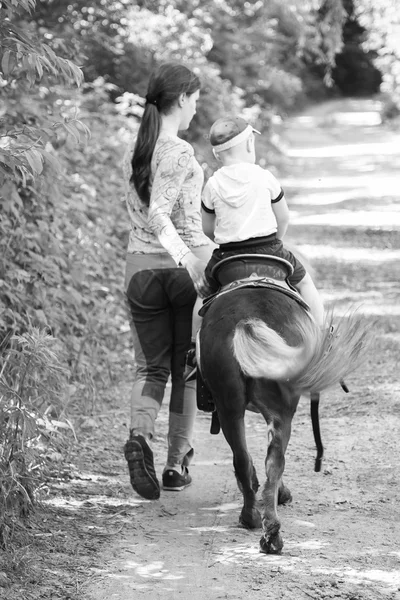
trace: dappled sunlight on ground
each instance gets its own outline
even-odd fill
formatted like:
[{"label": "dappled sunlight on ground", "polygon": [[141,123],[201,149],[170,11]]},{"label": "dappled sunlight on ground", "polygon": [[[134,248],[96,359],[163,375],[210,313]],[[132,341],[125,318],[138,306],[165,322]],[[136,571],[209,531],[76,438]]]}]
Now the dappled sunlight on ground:
[{"label": "dappled sunlight on ground", "polygon": [[297,548],[307,550],[318,550],[323,548],[329,546],[329,542],[324,542],[320,540],[314,540],[307,540],[303,542],[289,542],[285,544],[289,548]]},{"label": "dappled sunlight on ground", "polygon": [[[285,544],[286,554],[282,555],[265,555],[253,544],[234,543],[233,545],[221,544],[213,550],[208,559],[208,568],[237,565],[241,566],[247,561],[261,568],[259,583],[267,576],[276,574],[285,575],[296,574],[297,579],[303,572],[305,576],[312,571],[314,577],[327,576],[334,579],[329,580],[334,587],[345,582],[360,585],[364,585],[373,582],[383,586],[389,591],[398,587],[400,583],[400,571],[379,569],[358,569],[351,566],[344,566],[339,568],[321,566],[321,557],[312,553],[321,550],[329,551],[329,543],[314,538],[299,542],[289,542]],[[103,569],[97,573],[111,581],[123,583],[132,591],[156,590],[153,586],[157,583],[157,589],[160,593],[177,590],[174,583],[181,581],[181,585],[190,587],[190,577],[188,571],[190,563],[190,556],[187,563],[174,566],[171,560],[166,561],[155,559],[147,563],[127,557],[126,553],[139,551],[136,544],[125,547],[125,555],[119,562],[119,568],[111,570]],[[225,590],[225,585],[219,586],[217,582],[213,587],[213,592]],[[322,559],[325,563],[328,556],[322,555]],[[114,595],[110,592],[110,599]],[[308,550],[311,554],[306,554]]]},{"label": "dappled sunlight on ground", "polygon": [[400,316],[400,306],[399,297],[393,298],[393,301],[388,300],[382,305],[382,297],[380,300],[372,301],[368,298],[364,298],[362,294],[358,292],[350,294],[346,291],[346,295],[323,291],[321,294],[326,305],[334,307],[335,315],[340,316],[344,316],[355,310],[361,315],[374,317],[391,315],[392,316]]},{"label": "dappled sunlight on ground", "polygon": [[[229,527],[217,526],[205,526],[203,527],[192,527],[191,529],[196,532],[201,533],[208,532],[223,533],[227,533],[230,529]],[[238,508],[237,506],[236,509]]]},{"label": "dappled sunlight on ground", "polygon": [[368,126],[374,126],[382,124],[382,119],[380,113],[375,110],[373,111],[347,112],[343,112],[337,113],[325,118],[324,124],[334,125],[336,124],[345,125]]},{"label": "dappled sunlight on ground", "polygon": [[[358,194],[359,189],[375,189],[390,188],[391,193],[397,191],[398,183],[398,175],[394,174],[386,174],[381,177],[375,165],[369,165],[368,169],[373,168],[376,172],[367,176],[364,174],[354,174],[350,176],[343,174],[339,174],[335,177],[328,175],[301,178],[288,176],[282,179],[282,185],[286,188],[293,188],[293,191],[299,190],[313,190],[315,194],[319,193],[319,203],[324,204],[329,202],[329,197],[333,190],[347,191],[351,190]],[[305,197],[303,193],[290,199],[290,203],[300,204]],[[328,195],[328,201],[324,198]],[[309,198],[315,197],[310,195]]]},{"label": "dappled sunlight on ground", "polygon": [[352,262],[378,263],[383,261],[388,262],[392,261],[397,263],[400,259],[400,250],[370,248],[329,246],[316,244],[312,245],[301,244],[296,247],[307,256],[311,258],[317,257],[319,261],[327,258],[345,262]]},{"label": "dappled sunlight on ground", "polygon": [[299,148],[287,148],[285,154],[291,158],[314,158],[318,159],[335,158],[343,158],[353,156],[368,156],[379,155],[396,156],[399,152],[399,138],[389,142],[366,143],[327,145],[317,147]]},{"label": "dappled sunlight on ground", "polygon": [[[338,568],[326,568],[319,565],[321,557],[311,555],[307,556],[302,553],[298,556],[292,554],[297,551],[315,551],[322,550],[329,551],[329,543],[315,539],[311,539],[300,542],[285,542],[285,555],[279,556],[261,554],[258,549],[244,544],[238,544],[222,547],[214,558],[214,562],[222,564],[242,563],[243,559],[255,561],[284,572],[303,570],[307,573],[311,567],[313,573],[339,577],[341,581],[346,580],[350,583],[360,584],[368,582],[374,582],[386,585],[389,589],[400,585],[400,570],[366,569],[358,569],[345,566]],[[363,554],[369,555],[368,551],[359,553],[355,560],[360,560]],[[384,552],[375,552],[381,556],[386,556]],[[329,559],[328,555],[321,558]]]},{"label": "dappled sunlight on ground", "polygon": [[85,485],[85,482],[106,483],[114,483],[116,478],[107,476],[103,474],[99,475],[94,473],[80,471],[76,471],[69,481],[79,485]]},{"label": "dappled sunlight on ground", "polygon": [[[117,497],[109,497],[102,495],[91,495],[90,502],[92,504],[97,504],[103,506],[120,508],[133,507],[151,502],[137,496],[119,500]],[[81,500],[74,498],[67,498],[60,496],[42,500],[42,504],[57,507],[74,510],[84,507],[88,503],[87,499]]]},{"label": "dappled sunlight on ground", "polygon": [[358,106],[353,112],[348,110],[323,114],[322,117],[317,114],[308,115],[304,115],[297,118],[298,125],[308,127],[315,125],[333,126],[338,124],[343,125],[369,126],[373,127],[381,124],[382,120],[380,112],[382,109],[382,103],[377,101],[371,103],[369,110],[357,110]]},{"label": "dappled sunlight on ground", "polygon": [[298,520],[293,521],[298,525],[310,528],[314,528],[316,527],[314,523],[308,521]]},{"label": "dappled sunlight on ground", "polygon": [[237,544],[236,542],[233,546],[222,546],[218,551],[214,551],[213,556],[214,563],[240,563],[245,558],[253,561],[257,560],[277,565],[284,565],[289,568],[291,564],[299,560],[297,557],[266,555],[260,552],[258,548],[253,544]]},{"label": "dappled sunlight on ground", "polygon": [[400,206],[393,210],[382,211],[372,210],[359,210],[355,211],[343,210],[337,210],[333,213],[301,215],[293,211],[293,223],[300,225],[316,225],[338,227],[348,226],[355,227],[383,228],[394,229],[400,228]]},{"label": "dappled sunlight on ground", "polygon": [[184,579],[186,575],[182,571],[174,573],[167,569],[164,562],[155,560],[154,562],[147,564],[143,564],[129,560],[123,566],[126,573],[119,573],[109,574],[110,577],[119,578],[130,578],[134,576],[145,579],[154,579],[173,580]]},{"label": "dappled sunlight on ground", "polygon": [[324,569],[316,568],[315,571],[322,574],[329,575],[338,575],[347,579],[349,582],[359,584],[369,582],[377,582],[396,588],[400,585],[400,571],[387,571],[375,569],[363,570],[359,570],[346,568],[338,570],[339,569]]},{"label": "dappled sunlight on ground", "polygon": [[220,460],[222,459],[210,460],[200,460],[196,459],[196,465],[199,466],[206,466],[227,465],[232,465],[232,460],[230,459],[226,459]]},{"label": "dappled sunlight on ground", "polygon": [[209,511],[214,511],[223,513],[228,511],[237,510],[240,506],[240,504],[236,503],[225,503],[227,504],[222,504],[217,506],[205,508],[204,507],[200,510]]},{"label": "dappled sunlight on ground", "polygon": [[[380,202],[383,197],[392,195],[398,184],[396,180],[397,178],[387,178],[380,180],[371,181],[369,185],[365,184],[361,186],[345,188],[339,191],[320,191],[317,186],[312,193],[306,194],[302,193],[290,198],[289,202],[290,206],[311,206],[314,211],[316,206],[320,207],[340,204],[345,202],[350,203],[358,199],[366,199],[368,196],[368,211],[372,208],[370,202],[370,198],[378,198]],[[390,208],[380,204],[378,208],[381,210],[390,210],[399,211],[398,206],[393,203]]]}]

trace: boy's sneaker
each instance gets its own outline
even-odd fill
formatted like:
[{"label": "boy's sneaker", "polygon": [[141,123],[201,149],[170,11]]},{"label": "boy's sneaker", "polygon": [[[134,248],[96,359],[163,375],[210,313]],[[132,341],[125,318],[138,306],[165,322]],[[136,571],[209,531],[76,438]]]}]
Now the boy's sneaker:
[{"label": "boy's sneaker", "polygon": [[169,491],[181,491],[190,485],[192,481],[191,477],[186,466],[182,466],[182,472],[180,475],[175,469],[168,469],[164,472],[162,477],[163,483],[163,489]]},{"label": "boy's sneaker", "polygon": [[130,476],[130,481],[133,488],[139,495],[146,499],[151,500],[160,498],[160,486],[155,471],[154,464],[153,453],[146,440],[143,435],[131,435],[130,439],[126,443],[124,449],[125,457],[128,463],[128,467]]}]

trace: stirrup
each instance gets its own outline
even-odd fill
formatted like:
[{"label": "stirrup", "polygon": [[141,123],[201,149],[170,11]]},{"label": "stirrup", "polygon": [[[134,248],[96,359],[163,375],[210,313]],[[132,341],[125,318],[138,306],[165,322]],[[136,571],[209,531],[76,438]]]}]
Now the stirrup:
[{"label": "stirrup", "polygon": [[197,365],[196,365],[185,375],[184,380],[186,382],[191,381],[196,379],[197,373]]},{"label": "stirrup", "polygon": [[197,371],[196,349],[191,347],[186,354],[185,368],[184,375],[184,381],[186,382],[191,381],[196,379]]}]

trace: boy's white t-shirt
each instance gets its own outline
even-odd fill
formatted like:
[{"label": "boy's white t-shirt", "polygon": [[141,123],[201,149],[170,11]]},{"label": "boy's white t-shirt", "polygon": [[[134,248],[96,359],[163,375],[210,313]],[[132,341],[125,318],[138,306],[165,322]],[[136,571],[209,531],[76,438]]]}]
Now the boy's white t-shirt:
[{"label": "boy's white t-shirt", "polygon": [[277,223],[272,208],[272,203],[278,202],[283,196],[283,191],[278,181],[271,172],[257,165],[248,163],[240,163],[234,165],[224,166],[215,172],[204,187],[202,199],[202,207],[205,211],[216,215],[215,235],[215,243],[220,244],[242,241],[252,238],[270,235],[277,232]]}]

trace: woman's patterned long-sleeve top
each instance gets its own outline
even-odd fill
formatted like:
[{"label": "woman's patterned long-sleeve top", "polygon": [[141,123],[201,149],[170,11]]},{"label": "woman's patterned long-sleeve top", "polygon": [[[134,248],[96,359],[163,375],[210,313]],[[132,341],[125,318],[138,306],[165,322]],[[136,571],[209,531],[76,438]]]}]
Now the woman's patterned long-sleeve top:
[{"label": "woman's patterned long-sleeve top", "polygon": [[194,248],[209,245],[209,240],[202,231],[201,212],[201,193],[204,177],[202,169],[195,158],[192,146],[185,141],[176,136],[161,134],[156,143],[151,163],[150,196],[150,206],[148,207],[140,200],[133,185],[129,183],[133,145],[126,155],[124,162],[124,174],[127,185],[127,204],[131,225],[131,229],[127,253],[162,253],[166,250],[178,265],[187,253]]}]

